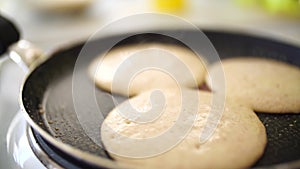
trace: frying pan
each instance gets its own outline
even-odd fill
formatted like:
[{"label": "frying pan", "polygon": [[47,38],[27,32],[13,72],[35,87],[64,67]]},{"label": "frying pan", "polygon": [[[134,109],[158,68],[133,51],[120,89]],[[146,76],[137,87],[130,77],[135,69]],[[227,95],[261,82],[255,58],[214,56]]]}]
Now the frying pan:
[{"label": "frying pan", "polygon": [[[163,32],[192,36],[200,32],[188,30],[158,30],[151,33],[131,34],[122,34],[100,38],[92,41],[92,46],[80,64],[76,64],[79,55],[84,44],[84,42],[63,47],[43,57],[42,61],[38,64],[33,65],[29,63],[30,67],[30,72],[24,81],[20,96],[20,105],[26,119],[34,131],[53,146],[71,156],[97,168],[119,168],[115,161],[109,157],[104,148],[95,143],[87,134],[81,126],[77,114],[84,114],[85,120],[92,130],[90,134],[94,133],[94,137],[101,140],[99,132],[100,127],[103,120],[97,116],[98,108],[91,104],[91,99],[85,94],[87,90],[94,90],[95,86],[93,82],[89,77],[87,73],[87,68],[93,59],[108,50],[109,43],[118,39],[126,39],[120,42],[116,46],[141,43],[157,42],[184,45],[179,41],[161,34]],[[296,114],[269,114],[258,112],[256,113],[267,129],[268,143],[263,155],[252,168],[300,168],[300,116]],[[221,58],[237,56],[255,56],[272,58],[286,62],[295,65],[300,66],[300,48],[296,46],[283,43],[277,40],[267,39],[252,35],[243,34],[235,32],[228,32],[205,30],[204,32],[214,46]],[[101,113],[105,116],[114,108],[114,102],[111,94],[96,88],[95,93],[98,105],[101,109]],[[76,86],[76,93],[80,93],[79,97],[82,102],[80,108],[75,110],[73,95],[73,77],[77,77]],[[16,38],[5,43],[4,50],[8,45],[17,40],[19,36],[13,36]],[[121,101],[125,99],[124,97],[116,95],[114,97]]]}]

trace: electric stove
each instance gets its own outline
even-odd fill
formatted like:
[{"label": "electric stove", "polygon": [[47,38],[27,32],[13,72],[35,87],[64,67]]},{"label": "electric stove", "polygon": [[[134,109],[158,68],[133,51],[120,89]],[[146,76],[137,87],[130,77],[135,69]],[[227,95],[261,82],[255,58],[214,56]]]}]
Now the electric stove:
[{"label": "electric stove", "polygon": [[25,74],[11,59],[1,60],[0,73],[0,122],[1,126],[0,131],[0,168],[28,169],[59,168],[70,168],[74,169],[89,168],[91,169],[96,168],[100,168],[84,162],[79,159],[76,159],[53,146],[32,129],[26,121],[23,114],[19,109],[18,101],[19,93],[19,88],[21,85]]},{"label": "electric stove", "polygon": [[28,125],[23,117],[22,113],[18,110],[19,108],[18,102],[19,90],[21,84],[25,73],[14,63],[10,59],[6,59],[1,61],[0,72],[0,122],[1,126],[0,131],[0,168],[8,168],[35,169],[40,169],[45,168],[44,166],[36,156],[32,150],[29,143],[28,137],[26,131]]}]

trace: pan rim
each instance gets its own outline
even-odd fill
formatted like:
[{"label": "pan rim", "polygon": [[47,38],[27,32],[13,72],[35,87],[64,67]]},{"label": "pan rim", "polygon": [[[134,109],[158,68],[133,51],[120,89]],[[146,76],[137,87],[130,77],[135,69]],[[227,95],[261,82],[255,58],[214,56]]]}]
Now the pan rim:
[{"label": "pan rim", "polygon": [[[23,93],[26,83],[30,77],[35,71],[39,67],[46,63],[47,61],[51,59],[54,54],[71,48],[77,45],[84,44],[87,38],[82,38],[82,39],[74,41],[61,45],[50,50],[45,53],[41,61],[36,64],[29,69],[24,78],[20,87],[19,101],[20,109],[26,120],[29,125],[51,144],[59,148],[59,149],[77,159],[80,157],[80,160],[83,160],[91,164],[99,167],[114,168],[126,168],[126,165],[124,165],[112,160],[86,152],[70,145],[62,142],[58,140],[42,128],[31,118],[24,105],[23,98]],[[247,30],[243,29],[212,29],[202,29],[203,32],[210,31],[216,32],[218,33],[233,34],[263,39],[298,48],[300,47],[300,44],[292,43],[286,42],[288,41],[283,41],[278,38],[271,37],[265,36],[262,32],[258,33],[253,33],[251,29]],[[291,162],[281,163],[277,164],[268,166],[256,167],[254,168],[265,168],[263,169],[272,168],[295,168],[300,167],[300,158],[299,160],[289,161]],[[119,33],[105,36],[97,37],[98,40],[107,38],[111,37],[122,36],[128,34],[128,33]],[[185,29],[161,29],[167,31],[174,31],[178,30],[185,31],[190,31]]]}]

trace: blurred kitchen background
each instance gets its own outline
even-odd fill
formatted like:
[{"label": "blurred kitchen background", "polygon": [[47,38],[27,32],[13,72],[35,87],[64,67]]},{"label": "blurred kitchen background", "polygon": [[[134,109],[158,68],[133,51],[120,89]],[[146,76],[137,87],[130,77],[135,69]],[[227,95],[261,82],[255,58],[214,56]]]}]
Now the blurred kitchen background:
[{"label": "blurred kitchen background", "polygon": [[[61,45],[67,43],[88,37],[103,26],[126,16],[148,12],[157,12],[166,13],[178,16],[202,28],[211,29],[223,29],[234,31],[245,32],[283,41],[295,45],[300,46],[300,0],[0,0],[0,13],[13,21],[18,27],[21,32],[23,38],[35,44],[43,50],[48,51]],[[25,74],[19,67],[6,57],[6,59],[0,59],[0,119],[6,119],[0,128],[0,151],[5,150],[5,135],[8,125],[13,117],[19,109],[18,102],[19,89],[22,80]],[[146,28],[142,24],[148,21],[142,20],[106,32],[107,35],[111,34],[137,30]],[[158,25],[152,25],[151,28],[176,28],[176,26],[163,21]],[[0,164],[5,160],[1,154]]]},{"label": "blurred kitchen background", "polygon": [[[258,32],[265,35],[274,36],[293,42],[300,42],[300,0],[0,0],[0,8],[1,13],[15,21],[22,33],[22,37],[44,48],[54,47],[56,45],[89,36],[104,25],[123,17],[146,12],[160,12],[173,14],[183,18],[201,27],[208,27],[222,29],[243,29],[250,30],[254,33]],[[123,27],[118,30],[113,30],[108,33],[113,33],[116,31],[123,32],[132,29],[138,29],[134,23],[127,27]],[[172,27],[172,25],[167,24],[153,25],[157,27]]]}]

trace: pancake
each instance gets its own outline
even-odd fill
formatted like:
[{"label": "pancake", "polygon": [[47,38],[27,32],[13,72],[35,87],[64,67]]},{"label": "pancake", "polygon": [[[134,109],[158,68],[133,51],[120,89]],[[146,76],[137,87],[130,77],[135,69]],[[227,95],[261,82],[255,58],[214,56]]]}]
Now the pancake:
[{"label": "pancake", "polygon": [[[205,142],[200,142],[200,136],[206,130],[202,130],[207,123],[210,128],[216,123],[214,120],[206,120],[212,108],[212,93],[186,89],[181,90],[171,89],[163,91],[165,99],[165,105],[163,113],[159,115],[156,120],[146,123],[140,123],[133,120],[126,119],[120,112],[128,112],[128,105],[130,104],[139,111],[133,111],[130,113],[138,115],[149,109],[153,108],[155,112],[159,111],[156,105],[162,102],[153,96],[150,91],[141,94],[126,101],[112,110],[104,121],[101,128],[101,135],[103,143],[109,153],[122,167],[125,166],[131,168],[163,168],[170,169],[217,168],[245,168],[254,164],[257,160],[263,154],[266,143],[266,135],[265,128],[256,115],[251,109],[241,106],[229,100],[225,104],[224,112],[212,136]],[[170,133],[169,137],[164,137],[166,133]],[[148,103],[151,95],[152,102]],[[179,118],[180,113],[183,118]],[[174,131],[169,130],[174,127]],[[189,128],[189,130],[184,129]]]},{"label": "pancake", "polygon": [[145,44],[131,45],[116,47],[111,50],[104,56],[100,56],[94,60],[89,69],[90,76],[94,79],[97,86],[107,91],[127,96],[133,96],[150,89],[158,89],[171,88],[180,85],[190,88],[196,88],[204,83],[205,71],[206,70],[203,63],[196,54],[187,48],[177,45],[158,43],[149,43]]},{"label": "pancake", "polygon": [[[231,97],[248,106],[257,112],[276,113],[300,113],[300,70],[298,67],[270,59],[250,57],[251,58],[244,57],[242,58],[231,58],[222,60],[222,63],[225,75],[226,83],[226,96]],[[219,76],[221,75],[215,72],[222,66],[219,64],[214,64],[209,68],[211,75]],[[223,89],[216,83],[212,90],[217,92]],[[211,87],[209,80],[209,76],[206,77],[207,84]]]}]

